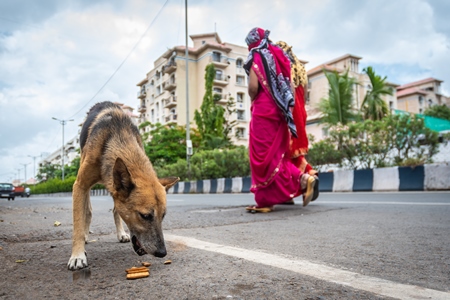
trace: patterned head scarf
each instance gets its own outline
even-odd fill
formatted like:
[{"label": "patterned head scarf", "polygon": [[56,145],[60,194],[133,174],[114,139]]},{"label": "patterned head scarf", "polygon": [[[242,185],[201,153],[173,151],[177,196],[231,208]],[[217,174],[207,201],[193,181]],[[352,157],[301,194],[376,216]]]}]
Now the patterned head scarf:
[{"label": "patterned head scarf", "polygon": [[291,89],[290,74],[290,62],[285,52],[279,47],[271,42],[268,37],[270,33],[270,31],[259,28],[253,28],[249,33],[245,39],[248,46],[249,52],[246,62],[244,64],[244,68],[248,76],[253,63],[253,57],[254,53],[259,53],[263,63],[266,77],[270,87],[270,91],[277,105],[283,114],[287,122],[289,129],[294,137],[297,137],[297,133],[290,108],[294,106],[294,97]]}]

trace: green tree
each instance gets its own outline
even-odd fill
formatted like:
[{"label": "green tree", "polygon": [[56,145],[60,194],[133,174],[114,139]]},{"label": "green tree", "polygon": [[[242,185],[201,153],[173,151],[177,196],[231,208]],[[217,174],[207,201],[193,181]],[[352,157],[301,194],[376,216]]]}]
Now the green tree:
[{"label": "green tree", "polygon": [[198,131],[203,142],[204,147],[208,148],[208,140],[215,138],[219,138],[226,141],[226,136],[224,135],[225,113],[225,109],[221,106],[217,104],[213,90],[213,83],[215,76],[215,69],[213,64],[206,65],[205,74],[205,92],[202,103],[200,107],[200,111],[195,110],[194,115],[194,119],[196,123]]},{"label": "green tree", "polygon": [[348,71],[341,75],[337,71],[331,72],[324,71],[329,83],[329,87],[328,98],[321,99],[320,105],[320,109],[323,114],[321,122],[331,125],[340,124],[344,125],[351,121],[358,119],[358,114],[354,112],[353,105],[353,86],[357,83],[356,79],[349,76]]},{"label": "green tree", "polygon": [[37,173],[36,177],[39,181],[43,181],[55,178],[61,178],[62,173],[60,169],[60,165],[58,165],[47,163],[49,164],[45,164],[39,168],[38,175]]},{"label": "green tree", "polygon": [[382,78],[381,76],[376,74],[371,66],[370,66],[362,70],[368,75],[371,83],[371,89],[367,91],[361,106],[361,110],[363,114],[364,119],[376,120],[380,120],[386,116],[390,112],[387,104],[382,98],[382,96],[394,94],[391,88],[386,85],[386,81],[387,77]]},{"label": "green tree", "polygon": [[443,104],[444,105],[434,105],[430,107],[429,107],[424,111],[424,115],[442,119],[450,120],[450,108]]},{"label": "green tree", "polygon": [[[177,162],[177,160],[186,156],[186,132],[183,126],[169,125],[162,125],[157,123],[152,131],[145,133],[147,142],[144,142],[144,148],[146,153],[153,165],[160,166]],[[150,134],[151,139],[147,138]]]}]

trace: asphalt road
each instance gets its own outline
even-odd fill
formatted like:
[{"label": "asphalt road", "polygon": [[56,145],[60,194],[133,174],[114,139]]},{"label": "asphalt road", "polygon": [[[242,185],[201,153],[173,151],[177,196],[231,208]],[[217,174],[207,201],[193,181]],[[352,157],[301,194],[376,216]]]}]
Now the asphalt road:
[{"label": "asphalt road", "polygon": [[[252,194],[168,195],[168,212],[163,226],[169,255],[163,259],[135,255],[130,244],[117,243],[111,210],[114,205],[110,197],[92,197],[93,215],[91,242],[87,246],[89,268],[84,271],[71,272],[65,267],[70,256],[72,219],[70,198],[18,198],[15,202],[0,199],[0,278],[0,299],[92,299],[345,299],[450,299],[450,192],[426,192],[414,193],[391,193],[322,193],[318,200],[305,207],[300,204],[276,206],[275,211],[267,214],[250,214],[245,211],[245,206],[253,203]],[[152,263],[150,277],[133,281],[126,281],[124,269],[139,265],[144,260]],[[173,264],[165,265],[165,259],[170,259]],[[60,226],[54,227],[55,221],[61,222]]]}]

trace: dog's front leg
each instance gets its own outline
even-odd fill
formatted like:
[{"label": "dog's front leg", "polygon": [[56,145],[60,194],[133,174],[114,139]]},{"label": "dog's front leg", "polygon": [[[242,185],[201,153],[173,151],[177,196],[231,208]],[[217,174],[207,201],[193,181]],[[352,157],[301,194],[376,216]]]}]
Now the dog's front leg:
[{"label": "dog's front leg", "polygon": [[117,239],[118,237],[119,242],[123,243],[130,242],[130,237],[125,231],[123,227],[122,220],[115,208],[113,210],[114,217],[114,221],[116,226]]},{"label": "dog's front leg", "polygon": [[89,205],[89,187],[82,187],[77,179],[73,187],[73,225],[72,248],[72,254],[69,260],[68,264],[68,268],[71,270],[81,269],[88,266],[87,257],[85,251],[85,245],[86,233],[85,231],[87,218],[86,213],[87,209]]}]

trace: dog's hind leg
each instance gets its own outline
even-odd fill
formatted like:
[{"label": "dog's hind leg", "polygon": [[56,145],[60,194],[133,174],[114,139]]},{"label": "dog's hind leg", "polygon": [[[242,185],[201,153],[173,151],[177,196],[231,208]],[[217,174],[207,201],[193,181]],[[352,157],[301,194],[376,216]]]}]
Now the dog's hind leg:
[{"label": "dog's hind leg", "polygon": [[114,207],[113,212],[114,216],[114,220],[116,227],[117,239],[118,237],[119,242],[123,243],[130,242],[130,237],[125,231],[123,226],[122,219]]}]

